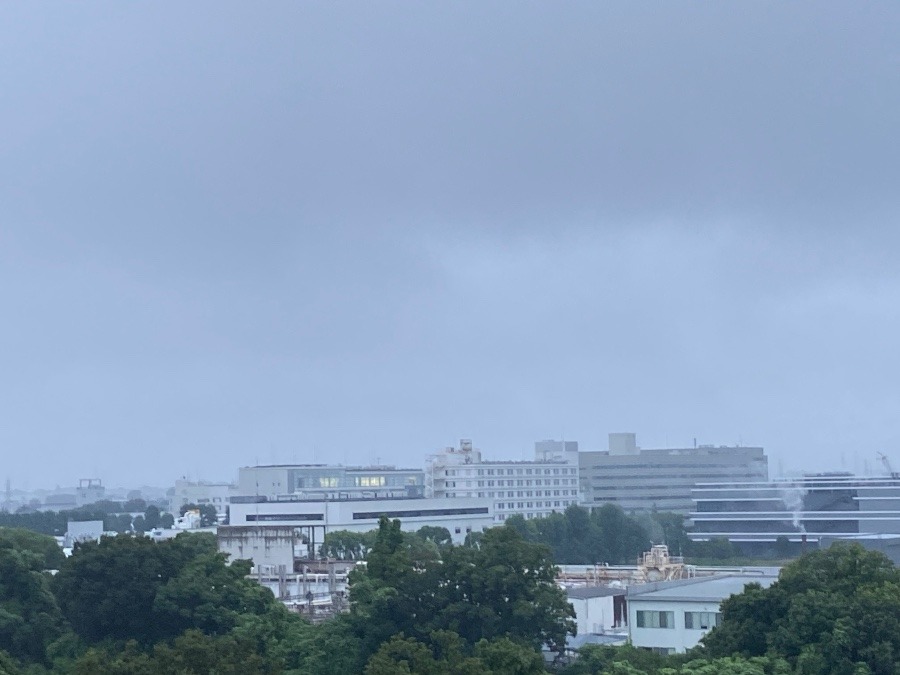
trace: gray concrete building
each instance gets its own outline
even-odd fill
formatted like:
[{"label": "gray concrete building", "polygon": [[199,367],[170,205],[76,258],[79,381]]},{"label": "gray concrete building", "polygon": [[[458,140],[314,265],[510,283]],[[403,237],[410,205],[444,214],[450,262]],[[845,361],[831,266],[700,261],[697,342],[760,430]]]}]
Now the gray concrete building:
[{"label": "gray concrete building", "polygon": [[635,433],[617,433],[609,435],[609,451],[579,452],[579,475],[583,504],[590,508],[608,503],[617,504],[627,512],[653,510],[670,511],[688,514],[692,509],[691,491],[697,483],[768,481],[768,460],[762,447],[700,445],[695,447],[666,449],[643,449],[637,446]]}]

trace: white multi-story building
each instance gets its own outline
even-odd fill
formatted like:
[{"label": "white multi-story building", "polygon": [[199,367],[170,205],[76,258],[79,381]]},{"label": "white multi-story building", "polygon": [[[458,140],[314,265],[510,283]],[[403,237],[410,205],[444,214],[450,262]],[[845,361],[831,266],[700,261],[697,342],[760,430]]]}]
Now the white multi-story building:
[{"label": "white multi-story building", "polygon": [[177,479],[169,495],[169,512],[177,516],[181,507],[190,504],[201,506],[209,504],[214,506],[219,516],[224,517],[231,497],[237,494],[237,488],[234,484],[199,481],[191,481],[184,479]]},{"label": "white multi-story building", "polygon": [[569,452],[555,454],[547,451],[546,441],[541,442],[536,454],[539,459],[535,461],[501,461],[483,460],[480,450],[474,449],[470,440],[462,440],[458,449],[449,447],[431,456],[426,465],[426,495],[437,498],[488,499],[492,502],[495,522],[502,522],[512,515],[519,514],[526,518],[544,517],[579,502],[578,464],[567,461]]}]

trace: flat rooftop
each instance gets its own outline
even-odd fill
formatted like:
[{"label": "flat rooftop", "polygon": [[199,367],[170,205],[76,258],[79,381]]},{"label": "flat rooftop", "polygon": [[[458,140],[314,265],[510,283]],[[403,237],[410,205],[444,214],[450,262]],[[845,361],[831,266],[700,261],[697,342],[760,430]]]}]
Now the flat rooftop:
[{"label": "flat rooftop", "polygon": [[771,586],[778,579],[777,575],[765,574],[756,574],[725,575],[714,577],[697,578],[667,582],[659,582],[651,584],[630,586],[628,590],[628,599],[639,600],[661,600],[707,602],[719,602],[735,594],[741,593],[747,584],[758,583],[764,588]]}]

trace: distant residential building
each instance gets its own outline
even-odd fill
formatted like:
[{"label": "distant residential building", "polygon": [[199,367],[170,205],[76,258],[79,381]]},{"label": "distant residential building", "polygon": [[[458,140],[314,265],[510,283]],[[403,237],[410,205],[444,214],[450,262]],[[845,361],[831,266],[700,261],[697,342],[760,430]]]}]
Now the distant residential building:
[{"label": "distant residential building", "polygon": [[237,486],[231,483],[196,481],[190,481],[186,479],[177,479],[168,499],[168,511],[177,516],[183,506],[193,504],[198,506],[211,505],[215,508],[218,516],[224,517],[230,498],[238,493]]},{"label": "distant residential building", "polygon": [[632,645],[663,654],[682,653],[696,646],[704,635],[721,622],[721,602],[734,594],[741,593],[748,583],[757,583],[766,588],[777,580],[777,569],[752,573],[689,578],[681,580],[632,585],[628,587],[627,594],[629,639]]},{"label": "distant residential building", "polygon": [[567,461],[566,453],[547,455],[546,445],[535,451],[541,459],[534,461],[500,461],[484,459],[480,450],[473,448],[471,440],[461,440],[459,448],[449,447],[431,456],[426,466],[426,494],[436,498],[461,499],[487,499],[492,501],[495,521],[502,522],[512,515],[519,514],[526,518],[536,518],[562,511],[579,501],[578,482],[578,465]]},{"label": "distant residential building", "polygon": [[264,465],[240,468],[237,493],[242,496],[258,496],[274,498],[286,495],[292,495],[310,498],[383,497],[420,497],[424,495],[424,472],[420,469],[398,468],[394,466],[363,466],[359,467],[321,464],[295,464],[291,465]]},{"label": "distant residential building", "polygon": [[692,526],[689,535],[694,541],[705,541],[715,538],[726,538],[751,555],[782,555],[799,553],[803,545],[816,546],[824,539],[852,539],[873,544],[877,539],[900,535],[900,477],[863,477],[845,473],[806,475],[798,478],[748,483],[699,483],[691,492],[694,507],[690,515]]},{"label": "distant residential building", "polygon": [[100,478],[86,478],[80,479],[75,495],[77,507],[92,504],[105,499],[106,495],[106,491]]},{"label": "distant residential building", "polygon": [[638,447],[634,433],[609,434],[609,451],[579,452],[580,486],[585,506],[592,507],[610,503],[619,505],[628,512],[653,510],[670,511],[688,514],[692,508],[691,491],[696,484],[714,481],[745,482],[768,480],[768,460],[762,447],[700,445],[696,447],[668,449],[643,449]]},{"label": "distant residential building", "polygon": [[57,493],[46,495],[42,510],[58,511],[75,509],[78,505],[75,494]]}]

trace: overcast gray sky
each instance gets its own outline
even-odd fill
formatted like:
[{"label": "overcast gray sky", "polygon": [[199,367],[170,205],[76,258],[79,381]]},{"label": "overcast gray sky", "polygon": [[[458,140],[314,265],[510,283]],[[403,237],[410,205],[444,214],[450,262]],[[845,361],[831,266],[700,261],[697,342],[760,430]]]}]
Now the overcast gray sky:
[{"label": "overcast gray sky", "polygon": [[900,6],[895,3],[299,2],[233,3],[15,3],[0,8],[0,443],[4,472],[18,488],[71,483],[95,475],[112,484],[169,483],[177,477],[230,478],[240,464],[277,461],[391,462],[419,466],[427,453],[466,437],[493,457],[522,458],[539,438],[574,438],[586,449],[605,449],[608,431],[635,431],[643,447],[742,442],[767,447],[773,470],[861,468],[883,450],[900,466],[900,227]]}]

